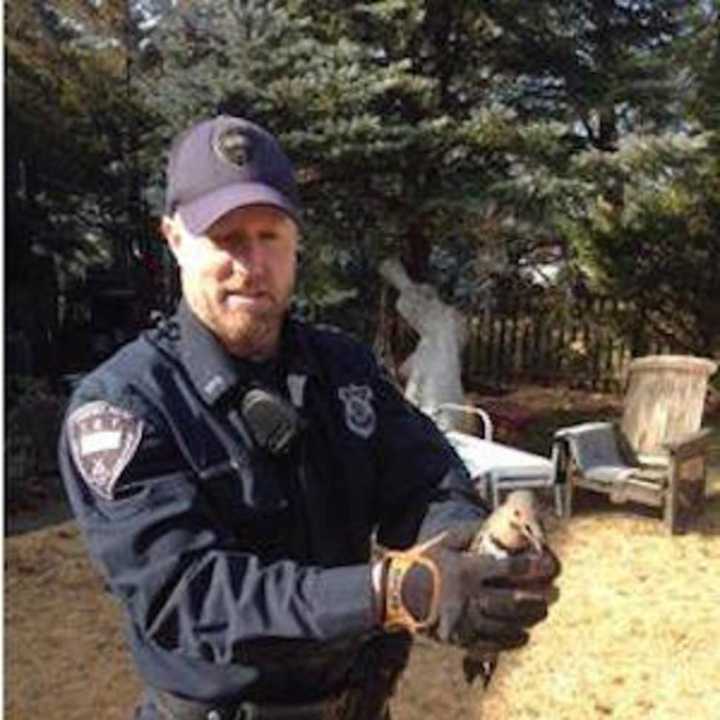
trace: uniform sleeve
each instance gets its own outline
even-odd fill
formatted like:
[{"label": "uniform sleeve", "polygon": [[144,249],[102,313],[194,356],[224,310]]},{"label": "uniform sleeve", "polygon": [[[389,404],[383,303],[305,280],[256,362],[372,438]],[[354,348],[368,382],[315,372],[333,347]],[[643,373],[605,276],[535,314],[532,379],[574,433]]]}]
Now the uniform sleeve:
[{"label": "uniform sleeve", "polygon": [[406,547],[420,540],[430,537],[457,522],[480,519],[486,516],[488,511],[477,494],[465,466],[432,420],[405,400],[383,370],[373,363],[375,368],[373,389],[378,415],[377,449],[381,503],[383,509],[378,536],[379,542],[391,547]]},{"label": "uniform sleeve", "polygon": [[[158,419],[138,410],[138,403],[116,409],[129,424],[126,438],[110,454],[101,448],[112,447],[109,419],[104,430],[92,430],[92,418],[80,426],[75,413],[98,401],[98,397],[75,398],[64,424],[59,447],[60,467],[69,498],[92,557],[114,595],[124,603],[137,633],[148,643],[191,658],[220,663],[230,662],[238,653],[243,642],[255,639],[280,638],[326,641],[371,630],[375,622],[369,565],[357,565],[327,569],[284,561],[264,564],[255,555],[237,549],[237,544],[214,516],[215,511],[204,496],[190,467],[185,464],[169,432]],[[105,459],[105,471],[99,471],[98,460]]]}]

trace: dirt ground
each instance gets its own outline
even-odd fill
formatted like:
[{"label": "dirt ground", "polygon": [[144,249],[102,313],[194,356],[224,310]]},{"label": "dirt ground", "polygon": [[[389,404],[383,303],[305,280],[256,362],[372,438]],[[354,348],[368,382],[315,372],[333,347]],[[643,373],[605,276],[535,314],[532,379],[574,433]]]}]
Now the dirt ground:
[{"label": "dirt ground", "polygon": [[[630,506],[613,506],[599,498],[585,498],[569,521],[548,518],[551,543],[563,562],[559,599],[546,622],[536,628],[529,646],[504,656],[488,692],[465,686],[460,668],[461,653],[426,642],[417,643],[395,702],[395,720],[417,720],[429,718],[480,720],[592,720],[599,717],[620,720],[714,720],[720,716],[720,643],[716,640],[720,619],[720,456],[715,455],[704,515],[685,535],[668,537],[653,512]],[[4,555],[4,670],[4,717],[8,720],[126,720],[140,688],[125,650],[119,612],[89,564],[77,528],[67,514],[55,479],[34,506],[6,516]],[[536,412],[594,412],[613,408],[612,397],[565,394],[561,397],[539,388],[533,395],[512,399]]]}]

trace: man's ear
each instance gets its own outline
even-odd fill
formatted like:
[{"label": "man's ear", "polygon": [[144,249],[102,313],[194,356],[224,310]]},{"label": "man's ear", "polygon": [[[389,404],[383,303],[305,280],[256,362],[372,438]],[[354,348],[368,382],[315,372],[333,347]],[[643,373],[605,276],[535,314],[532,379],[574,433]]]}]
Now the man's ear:
[{"label": "man's ear", "polygon": [[167,242],[169,249],[179,263],[179,257],[180,247],[182,243],[182,229],[179,222],[176,217],[172,217],[164,215],[161,221],[161,231]]}]

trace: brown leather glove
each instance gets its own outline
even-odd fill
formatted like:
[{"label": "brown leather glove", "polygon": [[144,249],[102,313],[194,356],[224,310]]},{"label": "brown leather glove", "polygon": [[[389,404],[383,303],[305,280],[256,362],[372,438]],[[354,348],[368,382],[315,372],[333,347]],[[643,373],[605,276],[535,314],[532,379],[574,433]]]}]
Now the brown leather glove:
[{"label": "brown leather glove", "polygon": [[482,523],[472,522],[456,526],[406,551],[390,551],[384,556],[379,591],[381,622],[385,630],[406,629],[412,632],[424,631],[437,640],[465,647],[484,642],[501,650],[517,647],[525,643],[529,637],[525,630],[546,617],[552,581],[559,573],[559,564],[555,556],[525,554],[518,556],[498,559],[488,555],[477,555],[466,552]]}]

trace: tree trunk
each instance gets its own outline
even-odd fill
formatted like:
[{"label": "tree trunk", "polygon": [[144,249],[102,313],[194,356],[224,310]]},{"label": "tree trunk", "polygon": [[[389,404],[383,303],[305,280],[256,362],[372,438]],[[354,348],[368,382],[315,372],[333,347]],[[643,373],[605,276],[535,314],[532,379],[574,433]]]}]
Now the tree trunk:
[{"label": "tree trunk", "polygon": [[408,276],[414,283],[426,283],[429,279],[430,256],[432,248],[432,242],[426,230],[427,225],[423,215],[411,223],[407,231],[401,261]]},{"label": "tree trunk", "polygon": [[[402,374],[408,376],[405,391],[406,398],[430,416],[437,417],[439,406],[445,403],[464,404],[464,395],[461,378],[461,353],[468,336],[466,319],[459,311],[441,301],[432,285],[414,283],[402,263],[396,259],[383,261],[380,267],[380,275],[400,293],[395,309],[421,337],[411,356],[406,360]],[[458,425],[451,413],[447,417],[447,424],[451,426]]]}]

